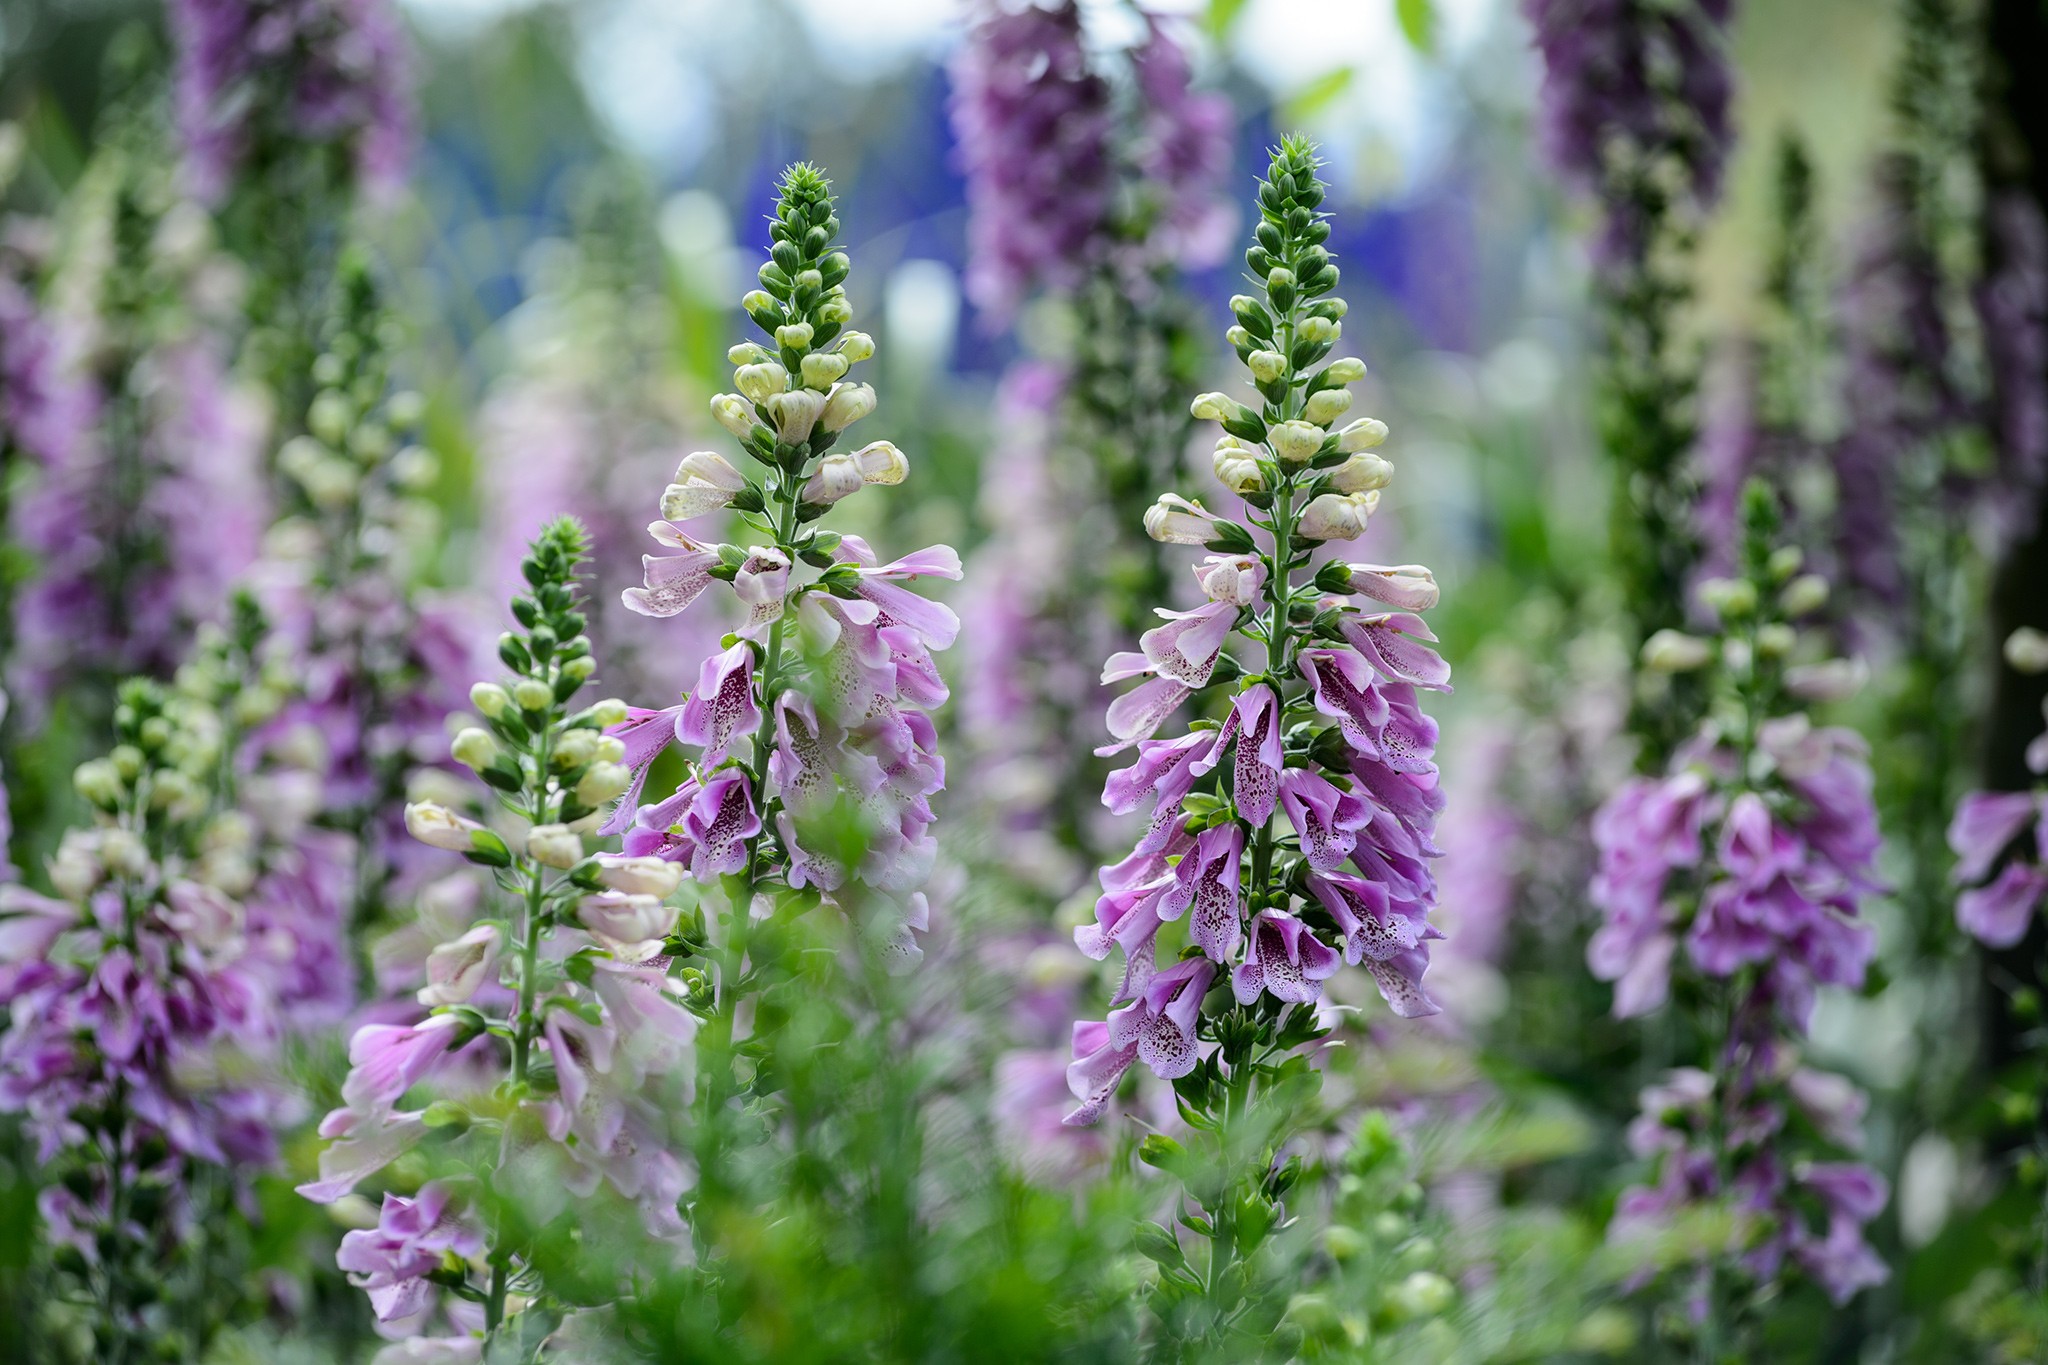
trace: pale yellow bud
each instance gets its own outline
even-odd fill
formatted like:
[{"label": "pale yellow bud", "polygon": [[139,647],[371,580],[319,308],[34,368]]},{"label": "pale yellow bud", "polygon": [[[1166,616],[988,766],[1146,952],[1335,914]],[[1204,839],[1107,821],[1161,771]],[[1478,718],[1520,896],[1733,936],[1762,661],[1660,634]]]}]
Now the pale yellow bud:
[{"label": "pale yellow bud", "polygon": [[529,830],[526,842],[526,850],[529,856],[546,866],[561,869],[571,868],[583,858],[583,845],[580,837],[561,823],[535,825]]},{"label": "pale yellow bud", "polygon": [[1353,421],[1339,432],[1339,449],[1348,454],[1375,448],[1384,442],[1389,433],[1386,425],[1377,419],[1361,418]]},{"label": "pale yellow bud", "polygon": [[1326,427],[1351,407],[1353,399],[1351,394],[1347,389],[1336,388],[1322,390],[1310,396],[1304,406],[1304,416],[1306,420],[1320,427]]},{"label": "pale yellow bud", "polygon": [[1379,496],[1377,490],[1349,495],[1326,493],[1313,498],[1303,511],[1297,527],[1298,534],[1305,539],[1321,541],[1355,539],[1366,530],[1370,515],[1376,508]]},{"label": "pale yellow bud", "polygon": [[458,762],[474,770],[480,770],[490,765],[498,755],[498,746],[490,734],[480,728],[470,727],[462,730],[455,737],[451,745],[451,755]]},{"label": "pale yellow bud", "polygon": [[1644,666],[1655,672],[1672,673],[1692,671],[1709,663],[1715,655],[1712,642],[1672,629],[1662,629],[1653,634],[1643,645],[1641,655]]},{"label": "pale yellow bud", "polygon": [[774,334],[777,345],[788,349],[800,351],[809,346],[814,334],[810,323],[799,322],[781,326],[776,329]]},{"label": "pale yellow bud", "polygon": [[841,432],[857,421],[873,412],[876,406],[876,395],[872,387],[864,383],[842,384],[834,389],[827,400],[820,420],[827,431]]},{"label": "pale yellow bud", "polygon": [[1308,422],[1296,419],[1281,423],[1269,429],[1268,440],[1276,456],[1284,463],[1297,465],[1306,463],[1315,457],[1320,450],[1326,434],[1322,429]]},{"label": "pale yellow bud", "polygon": [[1214,458],[1214,469],[1219,482],[1238,495],[1264,491],[1268,486],[1264,473],[1255,457],[1247,450],[1235,444],[1217,446]]},{"label": "pale yellow bud", "polygon": [[1247,359],[1247,365],[1255,379],[1262,383],[1269,383],[1281,377],[1286,371],[1286,357],[1272,350],[1254,350]]},{"label": "pale yellow bud", "polygon": [[757,403],[762,403],[772,396],[786,391],[789,386],[789,373],[780,363],[773,361],[741,366],[735,373],[735,385],[745,397]]},{"label": "pale yellow bud", "polygon": [[1388,461],[1374,453],[1367,451],[1354,454],[1330,474],[1331,482],[1338,491],[1348,494],[1368,492],[1384,488],[1392,481],[1393,467]]},{"label": "pale yellow bud", "polygon": [[821,391],[827,390],[847,372],[850,362],[842,353],[818,352],[805,355],[801,363],[802,378],[806,387]]}]

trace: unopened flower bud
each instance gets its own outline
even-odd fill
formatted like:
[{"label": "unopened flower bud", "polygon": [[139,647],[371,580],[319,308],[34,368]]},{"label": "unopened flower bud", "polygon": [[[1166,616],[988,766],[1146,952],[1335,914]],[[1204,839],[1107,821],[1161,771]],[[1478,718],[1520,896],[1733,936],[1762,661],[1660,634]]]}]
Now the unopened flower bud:
[{"label": "unopened flower bud", "polygon": [[1379,496],[1377,490],[1348,495],[1327,492],[1312,499],[1303,511],[1297,527],[1298,533],[1305,539],[1321,541],[1355,539],[1367,529],[1370,515],[1376,508]]},{"label": "unopened flower bud", "polygon": [[596,732],[588,730],[571,730],[561,736],[556,742],[551,755],[551,763],[556,767],[564,769],[576,769],[584,767],[595,758],[600,738]]},{"label": "unopened flower bud", "polygon": [[1348,494],[1368,492],[1384,488],[1392,481],[1393,467],[1388,461],[1368,450],[1353,455],[1330,474],[1332,484],[1338,491]]},{"label": "unopened flower bud", "polygon": [[1781,595],[1780,604],[1786,615],[1794,617],[1805,616],[1825,606],[1830,594],[1830,586],[1826,578],[1817,574],[1803,574],[1789,581]]},{"label": "unopened flower bud", "polygon": [[754,289],[744,294],[741,301],[742,309],[750,315],[759,312],[777,307],[777,300],[764,290]]},{"label": "unopened flower bud", "polygon": [[110,875],[132,877],[139,876],[148,870],[150,862],[147,850],[137,836],[125,828],[110,828],[101,832],[98,847],[99,859]]},{"label": "unopened flower bud", "polygon": [[776,329],[774,334],[777,345],[788,349],[801,351],[810,345],[814,334],[813,329],[809,323],[799,322],[781,326]]},{"label": "unopened flower bud", "polygon": [[2004,658],[2015,671],[2031,674],[2048,672],[2048,634],[2032,627],[2022,626],[2013,631],[2007,638],[2003,647]]},{"label": "unopened flower bud", "polygon": [[599,730],[608,730],[621,724],[628,718],[629,708],[623,700],[616,698],[606,698],[594,704],[590,709],[590,715]]},{"label": "unopened flower bud", "polygon": [[716,421],[735,436],[744,439],[750,436],[757,424],[752,410],[746,400],[735,394],[720,394],[711,399],[711,411]]},{"label": "unopened flower bud", "polygon": [[1790,655],[1797,645],[1797,632],[1790,625],[1780,622],[1773,622],[1761,626],[1756,632],[1756,647],[1763,656],[1771,658],[1782,658]]},{"label": "unopened flower bud", "polygon": [[804,356],[800,366],[805,387],[821,391],[827,390],[847,372],[850,363],[844,355],[830,352],[815,352]]},{"label": "unopened flower bud", "polygon": [[872,357],[875,352],[875,346],[872,338],[864,332],[851,331],[844,334],[837,345],[837,352],[850,363],[859,363]]},{"label": "unopened flower bud", "polygon": [[1388,1306],[1401,1318],[1412,1319],[1433,1318],[1446,1312],[1456,1300],[1456,1290],[1444,1276],[1430,1271],[1416,1271],[1387,1293]]},{"label": "unopened flower bud", "polygon": [[614,736],[600,734],[597,740],[591,756],[592,760],[616,763],[622,762],[626,752],[623,741]]},{"label": "unopened flower bud", "polygon": [[527,832],[526,849],[528,855],[544,865],[559,869],[569,869],[582,859],[584,850],[580,837],[562,823],[535,825]]},{"label": "unopened flower bud", "polygon": [[1318,344],[1334,344],[1341,336],[1341,326],[1336,321],[1318,316],[1312,316],[1301,321],[1297,328],[1297,338],[1302,341]]},{"label": "unopened flower bud", "polygon": [[1240,349],[1248,348],[1254,345],[1254,340],[1249,332],[1240,325],[1234,325],[1226,330],[1225,336],[1226,342],[1234,348]]},{"label": "unopened flower bud", "polygon": [[676,922],[678,912],[653,894],[634,894],[608,890],[584,898],[578,905],[578,918],[596,941],[616,956],[628,961],[643,961],[657,954],[668,931]]},{"label": "unopened flower bud", "polygon": [[1643,645],[1641,655],[1644,666],[1655,672],[1676,673],[1694,670],[1708,664],[1715,654],[1712,642],[1669,628],[1656,631]]},{"label": "unopened flower bud", "polygon": [[1326,434],[1322,429],[1306,421],[1290,420],[1276,425],[1268,431],[1268,440],[1276,456],[1284,463],[1298,465],[1313,459],[1320,449]]},{"label": "unopened flower bud", "polygon": [[125,787],[120,774],[109,759],[99,758],[80,764],[73,772],[73,786],[78,795],[90,803],[103,809],[111,809],[117,806],[125,795]]},{"label": "unopened flower bud", "polygon": [[1386,424],[1374,418],[1361,418],[1353,421],[1338,433],[1340,450],[1348,454],[1375,448],[1385,441],[1389,431]]},{"label": "unopened flower bud", "polygon": [[1274,350],[1254,350],[1247,359],[1247,365],[1255,379],[1262,383],[1270,383],[1286,373],[1286,357]]},{"label": "unopened flower bud", "polygon": [[1196,396],[1191,405],[1191,415],[1198,420],[1221,421],[1234,412],[1236,404],[1225,395],[1217,392],[1210,392]]},{"label": "unopened flower bud", "polygon": [[1229,444],[1219,444],[1214,455],[1214,469],[1219,482],[1231,491],[1240,495],[1265,491],[1268,486],[1264,472],[1253,454],[1234,442]]},{"label": "unopened flower bud", "polygon": [[1269,272],[1266,283],[1269,293],[1282,294],[1289,292],[1295,287],[1295,278],[1292,272],[1283,266],[1275,266]]},{"label": "unopened flower bud", "polygon": [[1771,553],[1767,563],[1769,573],[1775,581],[1783,582],[1798,572],[1804,562],[1804,555],[1799,546],[1787,545],[1778,548]]},{"label": "unopened flower bud", "polygon": [[808,440],[826,406],[826,396],[811,390],[802,389],[771,396],[762,406],[773,421],[781,440],[794,444]]},{"label": "unopened flower bud", "polygon": [[554,701],[554,690],[547,684],[536,679],[519,680],[512,688],[512,697],[524,711],[538,713],[546,710]]},{"label": "unopened flower bud", "polygon": [[1785,682],[1788,691],[1799,699],[1816,702],[1831,702],[1846,699],[1861,689],[1867,679],[1867,670],[1860,659],[1835,658],[1816,663],[1791,667],[1786,671]]},{"label": "unopened flower bud", "polygon": [[740,366],[735,373],[735,385],[745,397],[757,403],[762,403],[772,396],[786,391],[789,386],[789,373],[780,363],[772,361]]},{"label": "unopened flower bud", "polygon": [[456,761],[473,770],[479,771],[491,765],[498,755],[498,746],[490,734],[480,728],[470,727],[458,732],[451,745],[451,755]]},{"label": "unopened flower bud", "polygon": [[1338,385],[1355,383],[1363,378],[1367,372],[1367,367],[1361,359],[1354,357],[1345,357],[1333,361],[1326,367],[1325,375],[1329,384]]},{"label": "unopened flower bud", "polygon": [[487,718],[494,719],[504,714],[511,704],[511,697],[501,685],[488,682],[478,682],[471,687],[469,695],[471,703],[477,712]]},{"label": "unopened flower bud", "polygon": [[860,490],[864,483],[858,461],[850,454],[839,453],[824,457],[801,491],[800,498],[803,503],[821,506],[830,505]]},{"label": "unopened flower bud", "polygon": [[1310,396],[1304,407],[1304,416],[1307,421],[1321,427],[1326,427],[1351,407],[1353,399],[1351,393],[1343,388],[1324,389]]},{"label": "unopened flower bud", "polygon": [[858,465],[863,483],[890,486],[900,485],[907,477],[909,470],[908,458],[891,442],[884,440],[870,443],[852,453]]},{"label": "unopened flower bud", "polygon": [[850,305],[841,292],[835,292],[835,296],[827,299],[820,305],[817,311],[822,322],[829,324],[844,324],[851,320],[852,312]]},{"label": "unopened flower bud", "polygon": [[876,406],[876,395],[872,387],[864,383],[842,384],[835,388],[826,402],[821,420],[826,430],[835,432],[844,430],[855,422],[873,412]]},{"label": "unopened flower bud", "polygon": [[1145,512],[1144,523],[1147,534],[1155,540],[1170,543],[1201,545],[1215,538],[1218,520],[1197,503],[1173,494],[1165,494]]},{"label": "unopened flower bud", "polygon": [[699,451],[685,456],[679,464],[674,481],[663,492],[661,507],[664,518],[671,521],[688,520],[729,505],[735,495],[747,486],[746,478],[723,456],[715,452]]},{"label": "unopened flower bud", "polygon": [[430,1006],[451,1006],[468,1002],[496,965],[502,936],[496,924],[479,924],[454,940],[437,946],[428,956],[426,966],[428,985],[417,992],[419,1003]]},{"label": "unopened flower bud", "polygon": [[1756,609],[1758,597],[1755,585],[1745,578],[1711,578],[1702,581],[1698,588],[1698,595],[1702,603],[1724,618],[1732,619],[1747,616]]},{"label": "unopened flower bud", "polygon": [[727,353],[727,361],[736,366],[760,364],[774,359],[774,355],[756,342],[743,342],[730,347]]},{"label": "unopened flower bud", "polygon": [[655,857],[603,854],[598,857],[600,881],[609,889],[632,895],[644,895],[665,899],[680,886],[684,869],[682,864]]},{"label": "unopened flower bud", "polygon": [[622,764],[598,762],[591,765],[577,784],[575,794],[579,803],[593,807],[600,806],[620,796],[632,784],[632,772]]}]

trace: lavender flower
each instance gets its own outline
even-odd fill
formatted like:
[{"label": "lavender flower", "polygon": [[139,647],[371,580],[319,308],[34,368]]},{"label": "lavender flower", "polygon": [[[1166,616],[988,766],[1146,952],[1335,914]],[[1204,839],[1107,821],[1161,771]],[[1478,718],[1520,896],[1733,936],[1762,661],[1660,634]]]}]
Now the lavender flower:
[{"label": "lavender flower", "polygon": [[[715,580],[729,583],[748,617],[732,647],[705,660],[690,698],[664,711],[640,711],[615,733],[626,745],[635,779],[605,831],[624,834],[626,853],[685,863],[699,881],[742,876],[750,894],[798,894],[853,906],[877,898],[894,908],[882,927],[890,956],[914,961],[928,913],[921,887],[934,855],[931,798],[944,788],[944,768],[928,714],[949,696],[931,655],[954,644],[959,620],[905,586],[921,578],[959,578],[958,556],[942,545],[885,564],[862,537],[806,528],[867,484],[898,484],[909,466],[892,444],[877,440],[849,454],[830,453],[844,431],[874,408],[873,390],[843,377],[874,350],[865,334],[844,331],[846,256],[829,248],[838,225],[826,180],[801,164],[786,174],[762,284],[743,304],[774,347],[745,342],[731,349],[738,392],[713,399],[713,414],[772,475],[758,485],[711,451],[686,457],[651,531],[673,554],[646,557],[644,585],[624,592],[626,606],[649,617],[672,618],[695,603]],[[675,522],[724,506],[739,512],[774,542],[747,548],[700,543]],[[649,803],[640,796],[648,767],[671,737],[697,751],[690,773],[674,792]],[[849,862],[833,829],[852,819],[863,851]],[[817,576],[799,583],[800,564]]]},{"label": "lavender flower", "polygon": [[1545,151],[1554,166],[1600,200],[1605,219],[1596,243],[1596,258],[1606,266],[1641,265],[1649,250],[1659,217],[1670,208],[1662,178],[1673,178],[1680,206],[1696,214],[1714,203],[1732,136],[1729,120],[1732,81],[1720,34],[1731,18],[1733,0],[1681,0],[1674,5],[1645,0],[1525,0],[1523,6],[1544,64],[1540,114]]},{"label": "lavender flower", "polygon": [[[1423,987],[1435,894],[1432,830],[1442,804],[1432,760],[1437,728],[1418,707],[1418,690],[1448,691],[1448,671],[1419,615],[1439,594],[1427,568],[1331,564],[1301,580],[1318,541],[1356,538],[1393,472],[1372,452],[1386,428],[1370,418],[1337,427],[1363,364],[1346,358],[1323,363],[1343,331],[1321,202],[1324,191],[1309,144],[1291,138],[1275,151],[1259,198],[1263,221],[1246,261],[1265,282],[1264,298],[1236,297],[1234,337],[1263,403],[1254,409],[1216,392],[1194,400],[1195,417],[1222,423],[1217,466],[1271,544],[1262,550],[1251,529],[1169,494],[1145,518],[1154,539],[1214,550],[1194,571],[1207,603],[1189,612],[1164,611],[1135,652],[1111,656],[1103,680],[1145,679],[1109,707],[1110,754],[1136,749],[1136,762],[1111,776],[1103,800],[1119,814],[1152,804],[1148,827],[1127,860],[1102,869],[1095,922],[1076,931],[1076,944],[1095,959],[1121,948],[1125,968],[1107,1021],[1076,1024],[1069,1084],[1080,1105],[1067,1122],[1091,1124],[1109,1108],[1125,1072],[1139,1061],[1171,1082],[1217,1169],[1200,1184],[1205,1219],[1186,1226],[1216,1244],[1205,1280],[1164,1245],[1148,1254],[1201,1286],[1209,1312],[1196,1335],[1222,1334],[1251,1289],[1225,1272],[1232,1254],[1250,1256],[1276,1218],[1288,1181],[1271,1162],[1290,1134],[1290,1076],[1313,1077],[1300,1062],[1272,1060],[1325,1035],[1310,1007],[1342,962],[1364,964],[1395,1013],[1407,1018],[1436,1012]],[[1153,737],[1184,703],[1205,701],[1222,689],[1223,713],[1170,740]],[[1145,1158],[1192,1181],[1179,1145],[1155,1136]],[[1227,648],[1234,638],[1264,645],[1263,658],[1241,662]],[[1157,965],[1158,945],[1184,938],[1170,966]],[[1235,1002],[1208,1007],[1209,990],[1227,983]],[[1276,835],[1274,815],[1284,814],[1291,836]]]},{"label": "lavender flower", "polygon": [[[560,1213],[567,1199],[612,1199],[635,1211],[650,1243],[636,1264],[677,1255],[685,1175],[667,1137],[663,1106],[687,1101],[696,1019],[668,970],[679,911],[665,902],[682,881],[674,866],[653,859],[586,856],[583,837],[628,782],[622,743],[601,733],[627,709],[614,700],[570,712],[569,701],[596,669],[574,587],[585,548],[581,529],[567,519],[547,527],[525,562],[528,591],[513,600],[523,631],[504,636],[499,655],[516,676],[509,684],[478,683],[472,699],[486,726],[458,734],[452,748],[526,825],[519,852],[488,827],[433,802],[407,804],[404,821],[417,841],[495,870],[517,904],[508,919],[484,918],[428,955],[423,1019],[361,1026],[351,1041],[341,1107],[327,1115],[320,1178],[300,1188],[309,1198],[330,1203],[422,1143],[431,1126],[454,1138],[438,1149],[466,1178],[426,1184],[414,1200],[387,1196],[377,1227],[345,1238],[337,1261],[369,1296],[382,1333],[407,1339],[416,1354],[452,1349],[464,1337],[421,1335],[435,1326],[466,1333],[477,1304],[486,1344],[524,1328],[522,1312],[558,1312],[563,1302],[532,1262],[525,1228]],[[503,1078],[490,1098],[460,1080],[480,1068]],[[428,1109],[401,1108],[414,1091],[441,1092]],[[526,1307],[507,1297],[516,1280]]]},{"label": "lavender flower", "polygon": [[[1954,908],[1959,927],[1986,945],[2003,950],[2017,945],[2025,936],[2036,910],[2048,894],[2048,871],[2041,865],[2048,854],[2048,783],[2039,783],[2030,791],[1973,791],[1961,798],[1947,831],[1947,843],[1956,858],[1951,880],[1962,889]],[[2048,638],[2029,628],[2021,628],[2008,639],[2004,650],[2007,662],[2021,672],[2038,672],[2048,667]],[[2048,779],[2048,732],[2030,743],[2024,757],[2029,772]]]},{"label": "lavender flower", "polygon": [[255,1173],[275,1159],[275,1126],[287,1116],[282,1101],[253,1068],[277,1033],[259,973],[252,970],[245,907],[210,877],[221,865],[204,857],[224,817],[214,789],[231,732],[210,705],[141,680],[123,686],[114,718],[118,744],[108,757],[81,766],[75,785],[96,816],[92,827],[69,830],[47,872],[61,899],[42,896],[17,885],[0,886],[0,997],[14,1022],[0,1043],[0,1110],[21,1115],[50,1177],[40,1203],[53,1240],[74,1250],[78,1288],[95,1305],[89,1321],[100,1359],[129,1359],[135,1353],[199,1355],[217,1316],[211,1309],[171,1316],[160,1305],[167,1273],[178,1264],[190,1222],[217,1215],[212,1199],[246,1191]]},{"label": "lavender flower", "polygon": [[1987,422],[1999,459],[1994,495],[1988,500],[2007,544],[2032,532],[2031,518],[2044,479],[2048,479],[2048,396],[2039,378],[2048,367],[2048,225],[2036,200],[2023,192],[2007,191],[1994,196],[1985,211],[1992,263],[1975,296],[1989,375]]},{"label": "lavender flower", "polygon": [[403,178],[411,151],[413,110],[406,80],[410,59],[399,13],[390,0],[174,0],[170,19],[176,42],[175,109],[194,192],[209,202],[220,198],[239,169],[248,162],[277,156],[282,144],[294,142],[347,149],[362,180],[374,188],[389,188]]},{"label": "lavender flower", "polygon": [[[1724,1200],[1738,1216],[1736,1238],[1695,1264],[1694,1316],[1702,1333],[1742,1333],[1752,1299],[1729,1295],[1732,1283],[1759,1292],[1797,1265],[1839,1302],[1885,1275],[1860,1230],[1885,1204],[1884,1183],[1871,1170],[1812,1160],[1785,1122],[1802,1089],[1846,1084],[1803,1080],[1796,1056],[1821,986],[1860,987],[1873,951],[1873,933],[1857,919],[1861,899],[1875,890],[1879,835],[1866,744],[1850,730],[1814,727],[1801,704],[1844,695],[1857,676],[1843,661],[1791,664],[1799,637],[1790,623],[1826,597],[1795,551],[1772,551],[1776,495],[1754,482],[1745,493],[1743,576],[1702,583],[1701,596],[1724,624],[1717,640],[1660,634],[1644,650],[1649,667],[1683,671],[1716,662],[1725,696],[1698,736],[1675,752],[1666,776],[1632,778],[1600,810],[1592,828],[1600,860],[1590,894],[1604,918],[1587,951],[1594,976],[1616,983],[1615,1014],[1642,1015],[1668,1003],[1672,975],[1687,966],[1696,990],[1717,1006],[1707,1017],[1708,1063],[1644,1094],[1645,1115],[1631,1135],[1637,1154],[1655,1162],[1658,1184],[1625,1193],[1611,1235],[1626,1237],[1688,1205]],[[1818,1226],[1800,1213],[1811,1196],[1826,1209]]]}]

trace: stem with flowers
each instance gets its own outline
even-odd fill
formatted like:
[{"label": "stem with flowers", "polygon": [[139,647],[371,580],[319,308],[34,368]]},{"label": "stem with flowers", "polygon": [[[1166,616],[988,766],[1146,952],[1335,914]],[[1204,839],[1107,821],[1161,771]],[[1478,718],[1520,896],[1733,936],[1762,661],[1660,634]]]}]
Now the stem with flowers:
[{"label": "stem with flowers", "polygon": [[[1069,1085],[1082,1104],[1068,1122],[1093,1123],[1111,1105],[1125,1072],[1139,1059],[1172,1084],[1194,1146],[1154,1133],[1139,1154],[1183,1185],[1173,1225],[1142,1224],[1138,1245],[1158,1266],[1159,1359],[1247,1349],[1275,1326],[1284,1303],[1269,1272],[1268,1236],[1288,1219],[1284,1201],[1305,1171],[1300,1155],[1278,1163],[1279,1150],[1316,1120],[1320,1077],[1303,1050],[1327,1036],[1313,1005],[1343,960],[1365,964],[1396,1014],[1411,1017],[1436,1011],[1422,988],[1434,895],[1435,727],[1418,707],[1417,688],[1448,690],[1448,672],[1419,616],[1439,595],[1426,567],[1329,564],[1307,573],[1319,544],[1359,537],[1393,470],[1373,452],[1387,428],[1370,418],[1334,430],[1365,367],[1353,358],[1324,362],[1342,334],[1316,160],[1308,142],[1290,138],[1275,151],[1259,196],[1261,220],[1246,259],[1262,295],[1235,297],[1230,339],[1262,400],[1256,409],[1214,392],[1194,401],[1194,416],[1223,425],[1214,463],[1219,480],[1249,506],[1249,527],[1168,494],[1145,517],[1153,538],[1217,551],[1194,570],[1208,603],[1144,634],[1140,652],[1112,656],[1103,679],[1150,678],[1110,706],[1111,753],[1136,746],[1138,763],[1110,777],[1104,803],[1124,814],[1152,796],[1155,815],[1130,858],[1102,870],[1095,922],[1076,931],[1077,945],[1096,959],[1122,948],[1126,967],[1109,1020],[1076,1024]],[[1186,702],[1230,685],[1224,719],[1197,719],[1181,740],[1150,737]],[[1171,967],[1157,967],[1158,942],[1185,918],[1187,943]],[[1225,651],[1232,634],[1264,647],[1262,665],[1247,667]],[[1227,968],[1231,999],[1206,1004]],[[1206,1255],[1188,1257],[1182,1237],[1208,1242]],[[1354,595],[1402,610],[1361,611]]]}]

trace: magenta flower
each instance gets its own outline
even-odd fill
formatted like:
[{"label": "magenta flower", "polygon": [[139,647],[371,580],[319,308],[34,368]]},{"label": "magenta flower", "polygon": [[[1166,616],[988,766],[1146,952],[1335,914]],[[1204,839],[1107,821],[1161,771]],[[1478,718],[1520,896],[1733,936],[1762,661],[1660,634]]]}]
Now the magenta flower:
[{"label": "magenta flower", "polygon": [[705,660],[694,693],[689,697],[675,723],[674,733],[677,740],[703,749],[702,764],[712,769],[727,758],[736,735],[751,735],[758,727],[762,716],[754,701],[754,648],[743,641]]},{"label": "magenta flower", "polygon": [[1253,919],[1245,960],[1233,971],[1232,989],[1240,1005],[1252,1004],[1264,992],[1289,1003],[1307,1003],[1320,998],[1322,982],[1335,974],[1341,964],[1338,954],[1319,941],[1301,920],[1283,911],[1265,910]]},{"label": "magenta flower", "polygon": [[427,1277],[443,1268],[444,1257],[451,1254],[463,1260],[481,1254],[486,1247],[480,1232],[468,1223],[446,1183],[435,1181],[422,1186],[414,1199],[386,1193],[375,1229],[351,1231],[343,1236],[336,1258],[338,1267],[349,1274],[351,1283],[366,1291],[379,1323],[398,1330],[430,1313],[439,1290]]}]

